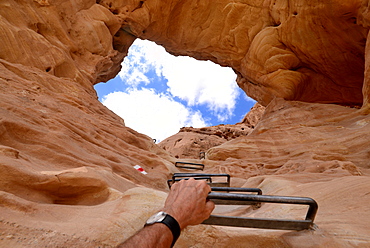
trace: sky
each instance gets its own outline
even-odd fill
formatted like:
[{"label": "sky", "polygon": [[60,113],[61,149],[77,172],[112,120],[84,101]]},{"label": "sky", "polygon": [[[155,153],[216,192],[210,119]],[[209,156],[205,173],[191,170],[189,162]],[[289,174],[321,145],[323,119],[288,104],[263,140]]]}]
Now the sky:
[{"label": "sky", "polygon": [[159,142],[179,132],[180,128],[192,126],[196,128],[224,124],[233,124],[240,122],[256,101],[247,96],[236,84],[236,75],[231,68],[222,67],[210,61],[200,61],[184,56],[174,56],[166,52],[164,48],[150,41],[137,39],[130,48],[128,54],[122,63],[122,68],[119,74],[114,78],[105,83],[100,83],[94,86],[100,100],[105,106],[124,119],[126,126],[149,136]]}]

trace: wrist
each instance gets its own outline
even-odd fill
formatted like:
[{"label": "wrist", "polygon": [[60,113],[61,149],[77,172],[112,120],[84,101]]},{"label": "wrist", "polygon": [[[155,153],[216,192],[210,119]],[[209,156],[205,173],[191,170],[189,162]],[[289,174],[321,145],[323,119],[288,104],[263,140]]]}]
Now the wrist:
[{"label": "wrist", "polygon": [[165,225],[171,232],[173,237],[171,248],[174,245],[180,235],[181,229],[179,224],[175,218],[166,212],[161,211],[157,213],[149,218],[146,223],[145,226],[150,225],[157,224],[161,224]]},{"label": "wrist", "polygon": [[182,229],[186,228],[187,224],[186,223],[186,219],[185,221],[182,217],[181,219],[181,215],[177,214],[173,211],[170,210],[172,209],[166,209],[166,208],[161,211],[163,211],[171,216],[176,220],[180,227],[180,230],[184,230]]}]

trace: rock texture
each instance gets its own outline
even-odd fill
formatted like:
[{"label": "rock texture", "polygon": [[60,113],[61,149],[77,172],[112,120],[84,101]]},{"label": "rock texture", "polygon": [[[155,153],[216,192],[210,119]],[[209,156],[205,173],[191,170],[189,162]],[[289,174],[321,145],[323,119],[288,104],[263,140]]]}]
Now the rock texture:
[{"label": "rock texture", "polygon": [[254,107],[248,112],[241,122],[234,125],[221,125],[209,127],[198,128],[188,127],[182,127],[178,133],[164,140],[157,145],[170,153],[169,154],[179,159],[201,159],[205,158],[205,152],[209,149],[241,136],[247,136],[257,124],[264,112],[265,108],[257,102]]},{"label": "rock texture", "polygon": [[[140,222],[130,221],[129,208],[124,202],[134,201],[133,207],[143,203],[145,214],[131,218],[145,218],[155,206],[160,197],[149,198],[154,191],[143,188],[136,201],[133,194],[125,195],[128,189],[137,188],[139,184],[155,189],[167,189],[166,180],[171,170],[173,158],[153,143],[152,139],[124,126],[124,121],[100,104],[92,85],[113,76],[117,73],[125,53],[115,50],[113,46],[113,36],[121,25],[107,9],[93,1],[10,1],[0,2],[0,39],[2,44],[0,50],[0,205],[0,247],[84,247],[113,246],[133,233],[141,226]],[[140,165],[149,173],[149,178],[134,169],[134,165]],[[120,218],[120,213],[126,217]]]},{"label": "rock texture", "polygon": [[[178,169],[174,167],[175,158],[155,144],[150,138],[124,126],[124,121],[98,102],[93,85],[116,75],[129,47],[136,38],[151,39],[175,55],[187,55],[232,67],[238,75],[237,84],[267,109],[257,125],[247,122],[224,128],[237,129],[238,125],[255,126],[253,131],[230,140],[229,132],[224,133],[221,145],[208,149],[204,162],[207,172],[226,172],[231,174],[233,186],[260,187],[265,194],[308,196],[318,200],[317,229],[300,232],[258,230],[198,225],[185,230],[176,247],[370,247],[369,170],[369,108],[369,48],[366,44],[370,20],[369,2],[357,0],[330,0],[325,2],[314,0],[285,1],[275,0],[244,0],[236,1],[124,0],[120,1],[100,0],[1,0],[0,8],[0,247],[114,247],[141,228],[145,220],[162,205],[166,195],[166,179]],[[252,213],[247,209],[237,209],[239,214],[265,215],[275,217],[301,217],[296,209],[266,205]],[[138,164],[149,174],[145,175],[134,169]]]},{"label": "rock texture", "polygon": [[369,160],[370,156],[370,149],[367,145],[369,132],[368,125],[370,121],[368,115],[363,115],[356,109],[336,105],[314,104],[300,102],[286,101],[279,99],[275,99],[268,106],[262,119],[252,133],[247,136],[238,138],[208,150],[206,156],[210,160],[217,163],[217,167],[226,167],[231,170],[233,161],[237,161],[238,174],[246,178],[257,175],[308,173],[338,174],[360,176],[370,168]]},{"label": "rock texture", "polygon": [[208,59],[223,65],[232,67],[238,75],[238,84],[247,94],[265,106],[275,97],[312,102],[349,104],[362,105],[362,92],[364,64],[364,50],[368,29],[356,23],[361,1],[343,0],[331,0],[324,3],[317,0],[306,0],[290,2],[277,0],[254,0],[232,1],[227,0],[207,1],[132,1],[132,7],[122,7],[122,2],[101,0],[107,6],[123,20],[123,30],[140,38],[153,40],[162,45],[170,52],[174,54],[194,56],[199,59]]}]

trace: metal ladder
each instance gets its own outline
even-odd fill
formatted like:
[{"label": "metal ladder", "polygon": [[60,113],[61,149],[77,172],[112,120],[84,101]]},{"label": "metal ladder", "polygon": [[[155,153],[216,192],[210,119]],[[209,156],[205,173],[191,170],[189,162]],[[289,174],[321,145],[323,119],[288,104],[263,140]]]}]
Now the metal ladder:
[{"label": "metal ladder", "polygon": [[269,229],[298,230],[312,229],[314,225],[314,221],[318,208],[318,204],[314,199],[306,197],[277,196],[269,195],[262,195],[262,190],[258,188],[240,188],[230,187],[230,175],[226,174],[214,174],[192,173],[174,173],[172,179],[168,180],[169,187],[177,181],[193,178],[197,180],[206,180],[211,187],[212,192],[210,192],[207,198],[215,202],[216,205],[252,205],[253,209],[257,209],[264,203],[290,204],[299,205],[307,205],[308,209],[306,214],[304,220],[283,219],[257,218],[228,216],[212,215],[201,224],[240,227]]}]

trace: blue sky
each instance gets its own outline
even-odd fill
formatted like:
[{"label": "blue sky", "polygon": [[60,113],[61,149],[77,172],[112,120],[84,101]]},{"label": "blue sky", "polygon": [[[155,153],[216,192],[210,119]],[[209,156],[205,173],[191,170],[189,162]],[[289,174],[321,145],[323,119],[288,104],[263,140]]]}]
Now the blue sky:
[{"label": "blue sky", "polygon": [[137,39],[130,48],[128,55],[122,63],[122,68],[119,74],[108,82],[95,85],[100,101],[107,107],[125,120],[125,125],[151,137],[159,142],[172,135],[177,133],[181,127],[188,126],[199,127],[212,126],[222,124],[234,124],[240,121],[256,102],[245,95],[235,82],[236,76],[231,68],[222,67],[209,61],[198,61],[192,58],[183,56],[176,57],[167,53],[163,47],[157,45],[153,42]]}]

